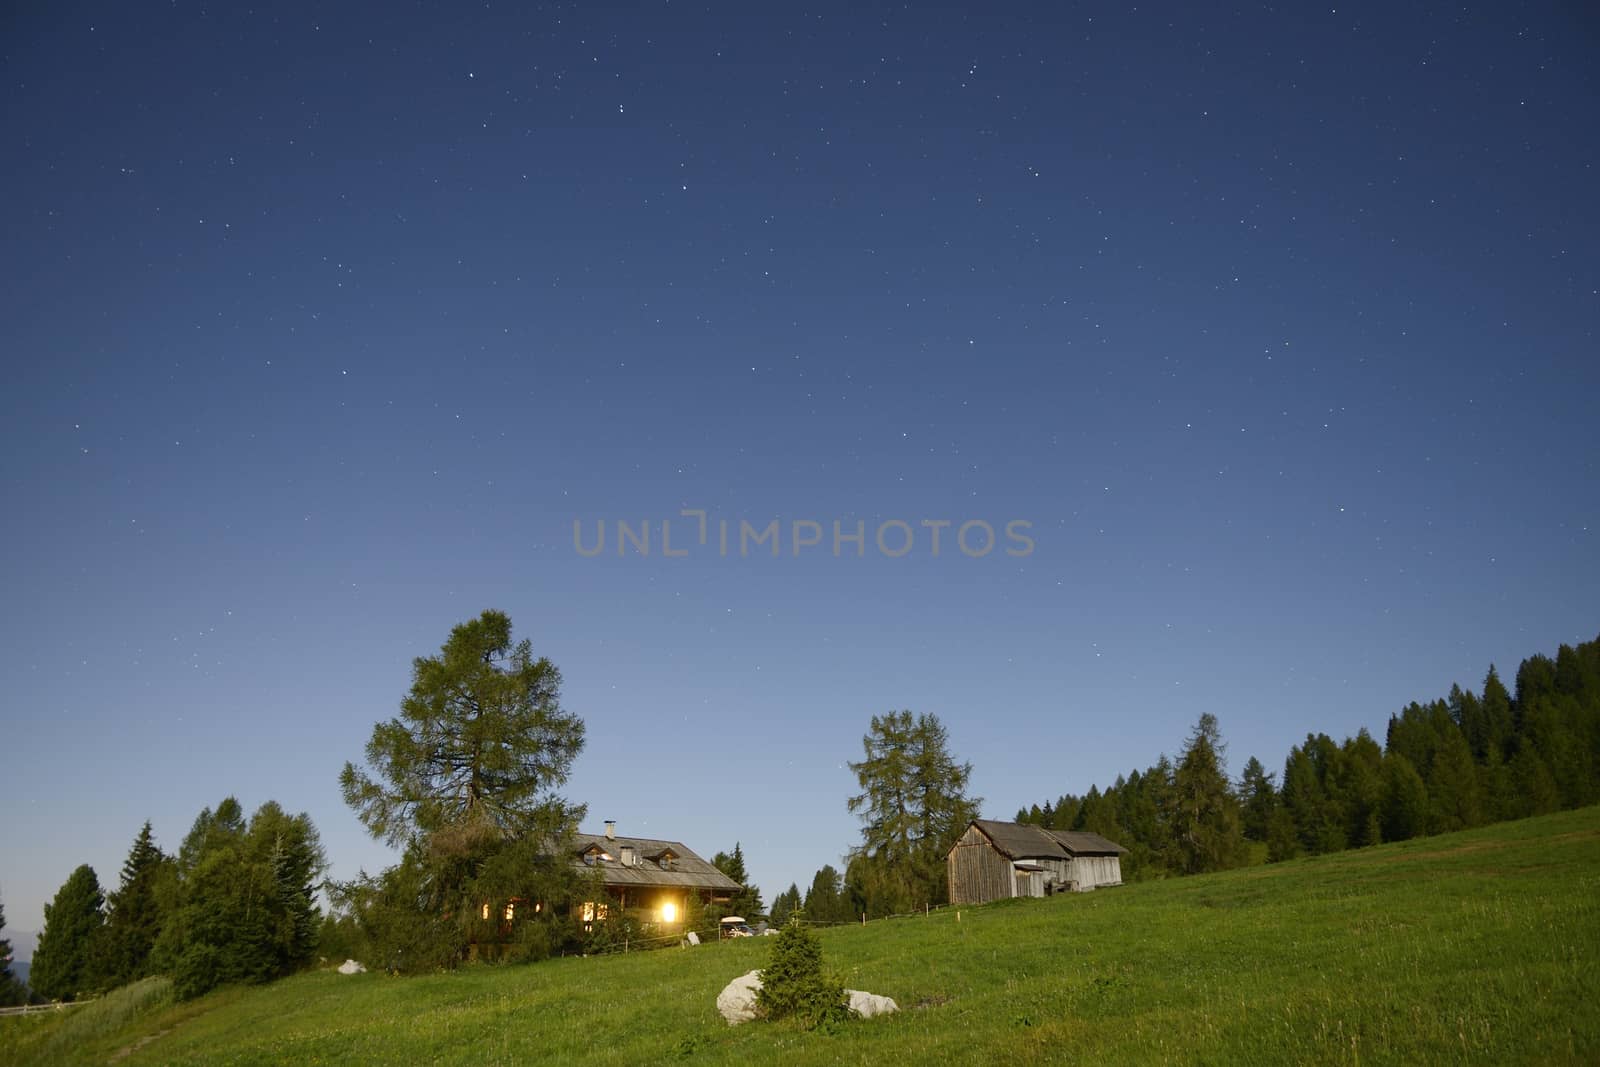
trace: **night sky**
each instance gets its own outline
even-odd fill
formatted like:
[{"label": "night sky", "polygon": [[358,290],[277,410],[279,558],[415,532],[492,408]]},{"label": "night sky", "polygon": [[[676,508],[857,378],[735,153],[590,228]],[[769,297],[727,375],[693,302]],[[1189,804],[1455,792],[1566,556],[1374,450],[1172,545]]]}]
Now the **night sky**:
[{"label": "night sky", "polygon": [[[82,861],[110,883],[143,819],[172,850],[197,812],[228,794],[311,813],[341,878],[393,862],[341,803],[336,778],[455,624],[495,606],[560,667],[589,739],[565,793],[628,834],[677,838],[705,856],[740,841],[767,900],[857,841],[849,769],[871,715],[904,707],[941,716],[992,818],[1177,752],[1201,712],[1219,715],[1233,773],[1253,754],[1274,770],[1308,731],[1382,733],[1389,713],[1600,631],[1600,267],[1596,20],[1583,5],[1121,5],[790,7],[672,3],[607,12],[601,6],[14,4],[0,19],[4,71],[0,573],[4,675],[0,892],[12,930],[38,929],[42,904]],[[782,546],[739,554],[738,524],[776,520]],[[615,552],[616,521],[652,525],[651,554]],[[873,533],[898,519],[915,538],[903,557],[880,552]],[[573,521],[609,526],[605,554],[575,551]],[[998,533],[986,556],[952,547],[969,520]],[[1010,521],[1030,523],[1031,553],[1007,554]],[[823,541],[792,553],[793,523],[808,519]],[[832,552],[832,523],[867,537]]]}]

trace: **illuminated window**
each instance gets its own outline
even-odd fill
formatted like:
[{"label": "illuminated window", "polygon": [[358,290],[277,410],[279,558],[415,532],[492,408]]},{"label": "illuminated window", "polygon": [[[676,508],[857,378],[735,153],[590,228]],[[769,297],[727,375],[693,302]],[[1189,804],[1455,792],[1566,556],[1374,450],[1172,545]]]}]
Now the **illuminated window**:
[{"label": "illuminated window", "polygon": [[515,905],[513,903],[509,903],[505,906],[504,913],[504,919],[507,921],[511,921],[514,917],[514,909]]},{"label": "illuminated window", "polygon": [[487,902],[482,905],[481,915],[482,919],[487,920],[490,916],[490,906]]},{"label": "illuminated window", "polygon": [[595,904],[592,902],[584,902],[581,907],[580,915],[583,922],[587,923],[591,923],[595,920],[596,914]]}]

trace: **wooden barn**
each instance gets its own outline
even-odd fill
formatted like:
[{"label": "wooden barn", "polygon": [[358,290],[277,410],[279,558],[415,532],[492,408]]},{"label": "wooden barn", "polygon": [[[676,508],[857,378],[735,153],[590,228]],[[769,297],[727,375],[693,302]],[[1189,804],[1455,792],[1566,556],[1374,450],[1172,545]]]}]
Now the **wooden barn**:
[{"label": "wooden barn", "polygon": [[1041,897],[1058,892],[1083,891],[1121,884],[1120,855],[1128,850],[1096,833],[1050,830],[1034,825],[975,819],[952,847],[947,856],[950,901],[954,904],[976,904],[1009,897]]}]

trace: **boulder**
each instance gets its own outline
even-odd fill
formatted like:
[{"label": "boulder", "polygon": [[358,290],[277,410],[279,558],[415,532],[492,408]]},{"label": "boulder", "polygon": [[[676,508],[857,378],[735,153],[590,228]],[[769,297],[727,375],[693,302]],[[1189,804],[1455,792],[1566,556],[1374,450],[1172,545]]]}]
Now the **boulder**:
[{"label": "boulder", "polygon": [[[753,970],[732,980],[718,995],[717,1008],[730,1026],[757,1018],[756,995],[762,984],[759,970]],[[866,1018],[898,1011],[898,1004],[891,998],[857,990],[845,990],[850,1009],[861,1017]]]},{"label": "boulder", "polygon": [[730,1026],[757,1018],[756,995],[761,986],[760,970],[753,970],[728,982],[717,998],[717,1008]]},{"label": "boulder", "polygon": [[365,973],[367,969],[359,962],[352,959],[348,959],[337,968],[338,973],[349,975],[354,974]]},{"label": "boulder", "polygon": [[857,990],[846,990],[849,1000],[850,1009],[865,1019],[878,1015],[892,1013],[898,1011],[898,1004],[891,998]]}]

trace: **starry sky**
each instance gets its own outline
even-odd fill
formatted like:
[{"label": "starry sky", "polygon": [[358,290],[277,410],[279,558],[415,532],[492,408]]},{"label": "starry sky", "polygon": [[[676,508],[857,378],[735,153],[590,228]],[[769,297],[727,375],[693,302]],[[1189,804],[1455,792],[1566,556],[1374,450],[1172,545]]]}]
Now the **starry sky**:
[{"label": "starry sky", "polygon": [[[341,803],[336,778],[455,624],[495,606],[565,672],[564,703],[589,729],[566,794],[629,834],[675,838],[706,855],[740,842],[767,898],[839,857],[857,838],[849,768],[871,716],[901,707],[940,715],[992,818],[1173,754],[1202,711],[1219,715],[1234,772],[1252,754],[1274,769],[1308,731],[1381,733],[1390,712],[1600,630],[1600,542],[1596,20],[1579,5],[775,5],[89,4],[13,4],[0,19],[4,88],[0,571],[4,660],[0,892],[12,930],[38,929],[42,905],[79,862],[111,881],[143,819],[174,849],[197,811],[227,795],[311,812],[341,878],[393,861]],[[782,550],[739,552],[737,529],[777,519]],[[989,523],[998,545],[981,557],[951,548],[962,523]],[[653,527],[652,552],[614,551],[617,521]],[[904,556],[879,551],[873,531],[898,520],[914,535]],[[610,527],[605,553],[577,552],[573,522]],[[817,522],[822,544],[792,551],[794,522]],[[1032,552],[1007,554],[1011,521],[1025,521]],[[867,537],[832,552],[832,524]]]}]

